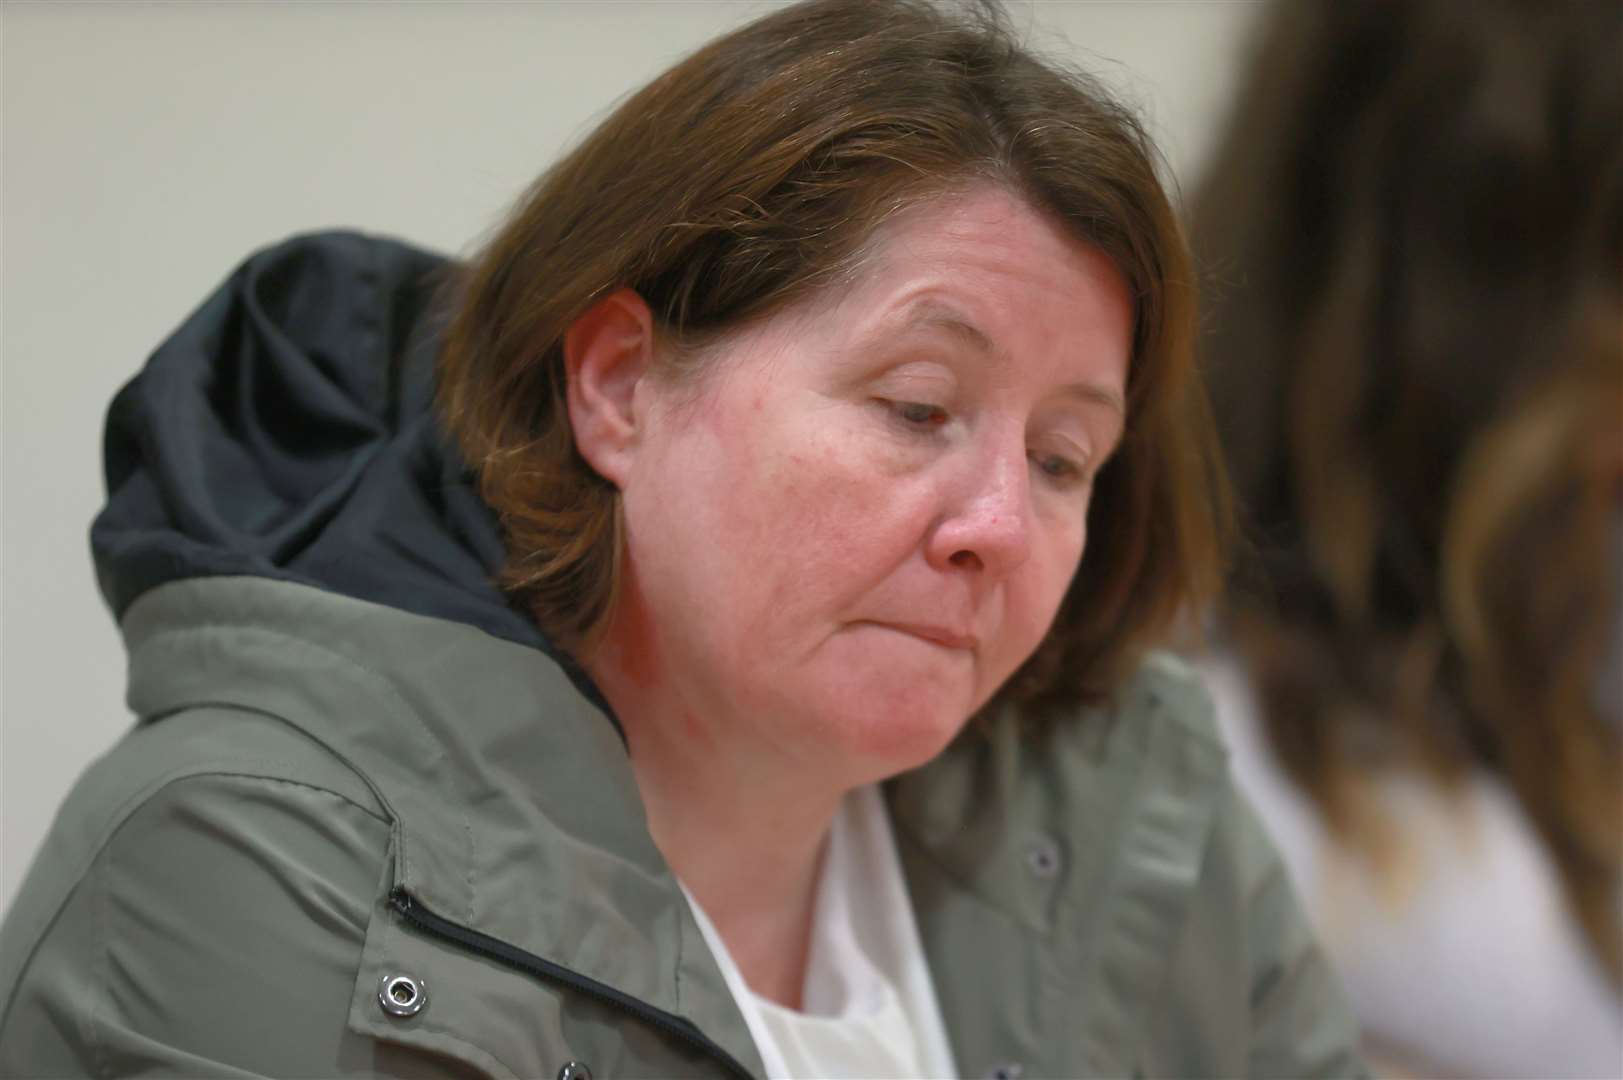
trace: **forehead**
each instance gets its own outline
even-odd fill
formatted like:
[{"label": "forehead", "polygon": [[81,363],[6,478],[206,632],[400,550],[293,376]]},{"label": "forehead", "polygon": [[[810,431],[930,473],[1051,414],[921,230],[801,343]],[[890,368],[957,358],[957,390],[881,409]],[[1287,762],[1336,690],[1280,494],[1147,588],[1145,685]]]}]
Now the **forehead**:
[{"label": "forehead", "polygon": [[1046,215],[999,186],[990,185],[930,198],[899,211],[874,230],[848,273],[772,314],[722,333],[716,343],[729,359],[771,363],[805,347],[871,351],[889,342],[913,338],[945,341],[956,349],[1006,361],[1014,355],[1076,356],[1092,368],[1092,360],[1107,360],[1100,374],[1122,373],[1131,349],[1133,306],[1125,283],[1112,261],[1092,245],[1064,231]]},{"label": "forehead", "polygon": [[945,337],[976,352],[996,354],[1013,338],[1033,347],[1062,349],[1067,341],[1088,342],[1098,349],[1131,351],[1134,305],[1125,280],[1113,261],[1095,246],[1067,232],[1044,213],[1000,188],[989,187],[922,203],[888,221],[872,237],[859,272],[840,289],[829,290],[818,305],[821,314],[836,313],[840,327],[890,334],[928,334]]},{"label": "forehead", "polygon": [[1072,234],[1057,220],[1001,186],[988,184],[923,200],[894,213],[875,229],[861,250],[861,271],[855,279],[926,269],[941,259],[950,259],[954,265],[970,271],[995,269],[1020,272],[1036,281],[1051,281],[1068,269],[1088,278],[1096,277],[1100,262],[1115,270],[1093,245]]}]

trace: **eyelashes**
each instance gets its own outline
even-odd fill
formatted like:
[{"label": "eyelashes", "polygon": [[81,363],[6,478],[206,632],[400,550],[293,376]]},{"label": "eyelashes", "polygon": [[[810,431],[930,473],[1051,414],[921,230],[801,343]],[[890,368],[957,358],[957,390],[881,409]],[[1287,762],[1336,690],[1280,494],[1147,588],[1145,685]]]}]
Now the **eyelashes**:
[{"label": "eyelashes", "polygon": [[1037,468],[1057,484],[1067,487],[1080,485],[1088,480],[1084,464],[1060,455],[1039,456],[1034,454],[1032,459]]},{"label": "eyelashes", "polygon": [[949,418],[945,409],[939,406],[921,402],[891,401],[882,399],[899,421],[905,425],[927,431],[938,429],[944,426]]},{"label": "eyelashes", "polygon": [[[907,401],[876,397],[875,402],[883,407],[895,425],[905,432],[924,437],[937,436],[952,418],[944,407],[927,402]],[[1034,449],[1027,454],[1034,467],[1051,486],[1064,491],[1084,487],[1091,482],[1086,456],[1042,452]]]}]

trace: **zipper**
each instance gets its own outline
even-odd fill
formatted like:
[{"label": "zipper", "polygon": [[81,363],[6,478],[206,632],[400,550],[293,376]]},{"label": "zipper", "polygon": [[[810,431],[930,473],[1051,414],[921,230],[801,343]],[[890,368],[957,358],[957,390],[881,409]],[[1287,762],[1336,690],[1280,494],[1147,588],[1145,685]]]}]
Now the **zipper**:
[{"label": "zipper", "polygon": [[755,1080],[752,1074],[723,1048],[708,1038],[690,1021],[656,1008],[639,999],[491,936],[450,921],[428,910],[403,887],[398,886],[390,892],[389,903],[406,921],[419,930],[495,960],[537,978],[576,990],[631,1016],[717,1060],[731,1074],[744,1080]]}]

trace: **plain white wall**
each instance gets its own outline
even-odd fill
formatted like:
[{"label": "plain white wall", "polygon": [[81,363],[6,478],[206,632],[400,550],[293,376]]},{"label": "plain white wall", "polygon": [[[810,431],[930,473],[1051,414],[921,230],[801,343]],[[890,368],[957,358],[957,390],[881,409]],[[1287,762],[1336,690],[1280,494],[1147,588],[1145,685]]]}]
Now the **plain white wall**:
[{"label": "plain white wall", "polygon": [[[57,806],[78,773],[125,730],[123,649],[94,585],[86,529],[101,500],[100,425],[107,402],[151,350],[249,250],[297,231],[342,225],[395,235],[450,252],[467,252],[533,176],[613,102],[699,43],[772,5],[756,2],[319,5],[11,3],[1,4],[0,355],[0,484],[0,904],[9,903]],[[1253,0],[1118,0],[1011,5],[1038,45],[1072,55],[1140,106],[1179,177],[1192,184],[1226,106],[1257,5]]]}]

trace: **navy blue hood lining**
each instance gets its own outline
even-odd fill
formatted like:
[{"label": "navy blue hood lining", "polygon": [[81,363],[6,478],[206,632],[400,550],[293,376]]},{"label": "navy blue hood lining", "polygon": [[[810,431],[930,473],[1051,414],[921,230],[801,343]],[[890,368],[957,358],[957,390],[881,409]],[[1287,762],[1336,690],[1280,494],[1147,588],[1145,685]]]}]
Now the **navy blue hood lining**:
[{"label": "navy blue hood lining", "polygon": [[410,612],[470,624],[500,638],[542,650],[559,661],[598,707],[610,712],[594,686],[493,583],[505,557],[500,527],[434,413],[434,365],[446,319],[440,297],[455,267],[448,259],[397,242],[344,231],[299,236],[250,256],[153,354],[142,371],[117,393],[107,417],[104,454],[108,501],[90,531],[100,590],[117,618],[144,592],[171,581],[207,576],[248,575],[309,585]]}]

